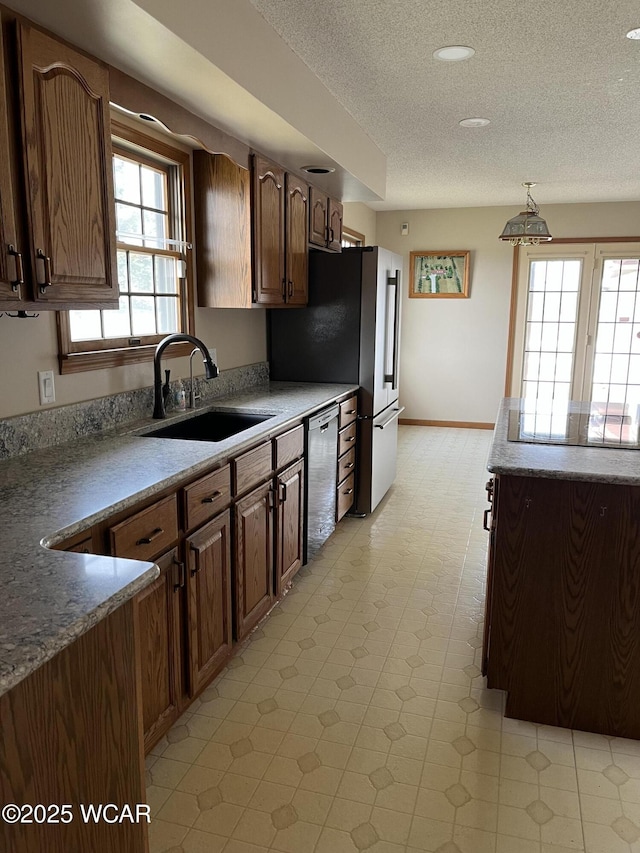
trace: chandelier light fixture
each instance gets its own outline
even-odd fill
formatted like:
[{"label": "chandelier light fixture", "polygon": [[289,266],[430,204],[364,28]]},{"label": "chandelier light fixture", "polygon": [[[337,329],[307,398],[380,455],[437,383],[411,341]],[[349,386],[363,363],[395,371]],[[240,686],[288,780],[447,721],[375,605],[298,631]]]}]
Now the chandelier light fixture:
[{"label": "chandelier light fixture", "polygon": [[509,243],[514,246],[518,245],[529,246],[552,240],[546,221],[539,216],[539,210],[530,193],[530,188],[537,185],[533,182],[526,182],[522,184],[527,190],[526,209],[516,216],[508,220],[499,239]]}]

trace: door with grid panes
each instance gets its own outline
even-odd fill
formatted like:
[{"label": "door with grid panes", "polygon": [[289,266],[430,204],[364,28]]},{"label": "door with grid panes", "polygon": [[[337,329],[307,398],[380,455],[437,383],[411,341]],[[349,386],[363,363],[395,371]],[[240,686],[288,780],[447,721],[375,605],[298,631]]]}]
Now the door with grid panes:
[{"label": "door with grid panes", "polygon": [[569,400],[593,401],[592,413],[606,415],[609,438],[631,439],[640,419],[640,243],[565,244],[548,247],[529,247],[521,251],[519,258],[518,288],[511,395],[525,398],[532,408],[562,411]]}]

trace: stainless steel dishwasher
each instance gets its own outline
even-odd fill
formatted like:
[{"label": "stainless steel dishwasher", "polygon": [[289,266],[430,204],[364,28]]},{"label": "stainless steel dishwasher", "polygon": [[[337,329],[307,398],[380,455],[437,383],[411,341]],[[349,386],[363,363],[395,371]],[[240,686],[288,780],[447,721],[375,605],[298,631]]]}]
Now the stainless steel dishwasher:
[{"label": "stainless steel dishwasher", "polygon": [[305,546],[305,562],[311,560],[336,527],[336,479],[338,450],[337,441],[339,405],[335,404],[306,420],[306,484],[307,506]]}]

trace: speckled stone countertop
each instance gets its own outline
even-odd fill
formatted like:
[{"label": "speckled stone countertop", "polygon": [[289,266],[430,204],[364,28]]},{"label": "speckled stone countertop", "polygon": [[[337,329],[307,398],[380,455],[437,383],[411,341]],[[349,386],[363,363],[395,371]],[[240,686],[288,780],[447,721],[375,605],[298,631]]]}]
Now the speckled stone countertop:
[{"label": "speckled stone countertop", "polygon": [[0,544],[2,555],[0,574],[0,696],[156,578],[158,570],[154,563],[52,550],[47,548],[170,486],[194,478],[211,467],[329,403],[358,386],[333,384],[271,383],[219,399],[205,410],[230,409],[267,413],[274,417],[220,442],[186,441],[143,437],[140,433],[168,423],[147,419],[122,425],[117,432],[105,433],[30,453],[0,462]]},{"label": "speckled stone countertop", "polygon": [[[496,421],[493,440],[486,466],[491,473],[610,483],[615,484],[640,485],[640,450],[634,449],[538,444],[507,440],[509,411],[520,409],[522,401],[518,398],[505,398],[500,407]],[[570,403],[570,411],[588,411],[589,404]]]}]

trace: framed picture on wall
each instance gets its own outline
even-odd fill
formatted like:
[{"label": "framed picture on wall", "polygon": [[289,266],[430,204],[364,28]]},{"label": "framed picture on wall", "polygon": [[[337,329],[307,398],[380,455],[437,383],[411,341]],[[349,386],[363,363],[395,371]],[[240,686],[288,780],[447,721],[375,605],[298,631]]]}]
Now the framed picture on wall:
[{"label": "framed picture on wall", "polygon": [[467,298],[469,294],[469,278],[470,250],[449,250],[447,251],[415,251],[410,253],[409,297],[414,298]]}]

